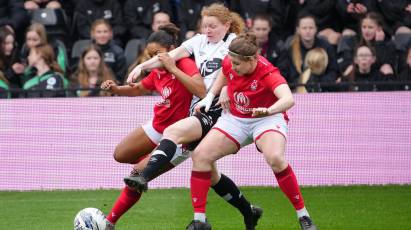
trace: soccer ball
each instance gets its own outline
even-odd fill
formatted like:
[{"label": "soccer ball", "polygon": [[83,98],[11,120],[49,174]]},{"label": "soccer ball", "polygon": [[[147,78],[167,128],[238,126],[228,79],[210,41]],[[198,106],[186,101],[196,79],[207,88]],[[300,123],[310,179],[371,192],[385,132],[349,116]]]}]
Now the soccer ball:
[{"label": "soccer ball", "polygon": [[106,230],[106,218],[102,211],[96,208],[89,207],[81,210],[78,212],[74,219],[74,230]]}]

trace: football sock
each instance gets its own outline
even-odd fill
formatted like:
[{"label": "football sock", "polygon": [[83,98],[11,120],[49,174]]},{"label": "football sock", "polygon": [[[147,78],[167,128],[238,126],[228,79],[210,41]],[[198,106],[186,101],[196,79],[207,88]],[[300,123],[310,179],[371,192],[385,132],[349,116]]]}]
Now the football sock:
[{"label": "football sock", "polygon": [[206,222],[206,217],[205,213],[194,213],[194,220],[197,220],[202,222]]},{"label": "football sock", "polygon": [[164,140],[161,140],[158,147],[157,148],[152,154],[148,163],[146,167],[142,172],[142,176],[148,181],[154,178],[158,173],[158,172],[162,166],[170,161],[173,157],[176,151],[177,146],[176,145],[173,141],[166,139],[162,139]]},{"label": "football sock", "polygon": [[142,194],[138,192],[130,189],[130,188],[126,186],[122,191],[109,214],[108,213],[107,220],[109,221],[113,224],[115,224],[122,215],[126,212],[140,199],[141,195]]},{"label": "football sock", "polygon": [[248,201],[242,194],[238,188],[232,180],[228,177],[221,173],[221,177],[217,184],[213,185],[212,187],[216,193],[241,212],[243,216],[248,216],[252,215],[252,211],[250,203]]},{"label": "football sock", "polygon": [[305,207],[301,209],[296,211],[297,213],[297,217],[300,218],[304,216],[308,216],[308,217],[310,216],[306,208]]},{"label": "football sock", "polygon": [[205,213],[206,208],[207,196],[208,192],[211,182],[211,171],[206,172],[192,171],[190,182],[190,186],[192,201],[192,205],[194,209],[194,213]]},{"label": "football sock", "polygon": [[278,173],[274,173],[277,180],[280,188],[283,192],[288,198],[289,199],[296,210],[300,210],[304,208],[304,201],[301,193],[299,187],[296,177],[290,165],[288,165],[287,168],[282,171]]}]

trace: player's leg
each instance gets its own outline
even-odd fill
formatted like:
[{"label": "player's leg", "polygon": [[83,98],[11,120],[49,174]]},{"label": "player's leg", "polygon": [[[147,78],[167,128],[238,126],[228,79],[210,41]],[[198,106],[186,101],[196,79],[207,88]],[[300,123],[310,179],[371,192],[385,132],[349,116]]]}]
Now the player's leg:
[{"label": "player's leg", "polygon": [[296,177],[291,167],[286,160],[284,155],[285,151],[285,147],[286,141],[285,137],[283,133],[271,130],[273,131],[263,132],[260,137],[257,139],[256,144],[258,148],[263,154],[267,163],[269,164],[272,169],[274,173],[280,188],[283,192],[288,198],[294,207],[297,213],[298,218],[302,229],[308,229],[313,230],[317,227],[313,224],[308,212],[304,204],[304,200],[301,193]]},{"label": "player's leg", "polygon": [[154,149],[156,145],[149,137],[145,131],[142,126],[139,126],[126,136],[116,147],[113,155],[115,160],[120,163],[134,163],[141,157],[148,154]]},{"label": "player's leg", "polygon": [[198,225],[209,226],[206,220],[205,212],[206,208],[207,195],[211,184],[211,180],[213,164],[216,160],[224,156],[237,152],[239,147],[234,141],[221,132],[216,130],[211,130],[200,143],[194,151],[192,155],[193,165],[191,177],[190,181],[191,187],[192,204],[194,209],[194,220],[190,224],[187,229],[193,229],[193,227]]},{"label": "player's leg", "polygon": [[175,155],[177,149],[177,145],[190,142],[194,140],[200,139],[202,134],[202,129],[201,124],[196,117],[192,116],[181,120],[168,127],[164,130],[163,137],[158,146],[153,152],[147,165],[142,172],[140,176],[130,176],[124,178],[124,182],[131,187],[135,188],[136,190],[143,191],[147,190],[147,182],[153,179],[157,175],[159,170],[169,163]]},{"label": "player's leg", "polygon": [[213,164],[212,174],[211,179],[211,188],[221,197],[226,201],[233,206],[238,209],[243,216],[245,225],[247,230],[253,230],[257,224],[263,213],[263,209],[257,206],[251,204],[241,192],[235,183],[227,176],[219,173],[217,169],[215,164]]}]

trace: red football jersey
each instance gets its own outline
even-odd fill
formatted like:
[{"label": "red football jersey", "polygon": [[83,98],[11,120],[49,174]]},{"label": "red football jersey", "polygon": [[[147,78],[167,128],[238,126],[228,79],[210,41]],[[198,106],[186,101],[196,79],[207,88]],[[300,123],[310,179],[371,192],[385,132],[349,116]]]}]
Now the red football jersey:
[{"label": "red football jersey", "polygon": [[[190,104],[192,99],[192,93],[173,75],[163,69],[153,69],[149,75],[142,80],[142,84],[146,89],[156,91],[162,96],[162,101],[157,103],[154,107],[154,111],[153,126],[159,133],[163,133],[164,129],[177,121],[187,117],[189,113]],[[199,73],[195,62],[189,58],[183,58],[176,63],[177,67],[189,76],[191,77]]]},{"label": "red football jersey", "polygon": [[230,111],[232,115],[244,118],[252,118],[252,108],[264,107],[267,108],[274,104],[278,99],[273,92],[276,87],[282,84],[286,84],[287,82],[281,74],[278,68],[274,67],[270,62],[263,57],[258,55],[257,66],[254,72],[248,75],[240,76],[234,71],[232,69],[232,65],[228,54],[224,59],[222,65],[222,70],[227,79],[227,92],[230,99]]}]

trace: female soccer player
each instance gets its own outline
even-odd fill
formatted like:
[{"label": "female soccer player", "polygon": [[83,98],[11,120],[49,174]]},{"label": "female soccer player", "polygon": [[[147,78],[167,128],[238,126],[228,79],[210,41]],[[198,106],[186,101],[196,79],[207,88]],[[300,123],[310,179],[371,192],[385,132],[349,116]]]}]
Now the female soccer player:
[{"label": "female soccer player", "polygon": [[[144,158],[148,154],[156,147],[162,136],[164,129],[175,122],[188,116],[191,100],[193,94],[199,97],[203,97],[206,93],[203,81],[194,62],[188,58],[181,59],[176,63],[165,54],[160,59],[164,67],[152,70],[150,74],[138,84],[119,86],[112,80],[105,81],[101,86],[102,89],[107,90],[119,95],[134,96],[143,95],[152,91],[156,91],[161,94],[163,100],[154,106],[154,119],[137,128],[122,140],[115,149],[114,156],[115,160],[121,163],[136,163],[135,168],[137,172],[143,168],[147,162]],[[177,45],[179,29],[172,24],[169,24],[162,27],[156,32],[150,35],[147,42],[147,48],[152,55],[162,52],[167,52],[173,49]],[[139,200],[141,193],[133,190],[126,186],[123,190],[111,211],[107,217],[111,228],[121,216]],[[189,155],[181,155],[183,151],[178,151],[177,157],[189,157]],[[179,164],[181,161],[172,162],[171,160],[171,164]],[[165,165],[171,169],[174,165]]]},{"label": "female soccer player", "polygon": [[[244,23],[241,17],[221,4],[213,4],[202,9],[202,34],[199,34],[186,41],[178,48],[170,52],[170,56],[177,60],[184,57],[194,56],[197,66],[200,71],[206,85],[207,89],[210,89],[217,75],[221,68],[221,61],[227,53],[229,44],[244,28]],[[217,98],[215,98],[213,105],[207,108],[207,112],[203,111],[187,118],[179,121],[166,129],[163,134],[163,138],[157,148],[153,153],[147,166],[140,175],[134,175],[125,178],[126,184],[140,191],[147,191],[147,182],[153,178],[162,166],[171,160],[174,156],[177,145],[184,144],[189,150],[193,150],[198,143],[207,133],[215,123],[220,116],[222,110],[220,106],[215,105]],[[253,229],[262,214],[262,209],[251,205],[245,198],[231,179],[224,175],[217,172],[214,167],[212,181],[213,189],[241,212],[247,229]],[[161,63],[158,61],[159,55],[135,67],[128,77],[128,82],[132,82],[138,77],[142,70],[158,67]],[[199,100],[197,97],[192,104],[195,105]]]},{"label": "female soccer player", "polygon": [[[205,218],[205,210],[208,190],[210,186],[211,172],[215,161],[227,155],[236,153],[242,147],[254,142],[273,171],[280,187],[296,209],[300,224],[302,229],[316,229],[310,218],[305,206],[296,178],[284,155],[287,132],[287,119],[286,110],[290,109],[294,104],[293,96],[285,80],[281,75],[278,69],[271,64],[263,57],[257,54],[258,48],[255,35],[251,34],[241,34],[230,43],[228,55],[222,62],[222,71],[210,91],[211,95],[216,95],[224,85],[227,85],[227,93],[229,97],[229,107],[224,103],[223,108],[230,111],[223,114],[212,129],[197,147],[192,155],[193,165],[191,179],[191,188],[192,204],[194,208],[194,220],[189,224],[188,229],[197,229],[191,226],[205,226],[210,224],[203,222]],[[209,107],[212,103],[212,96],[206,96],[196,107],[197,112],[202,106]]]}]

